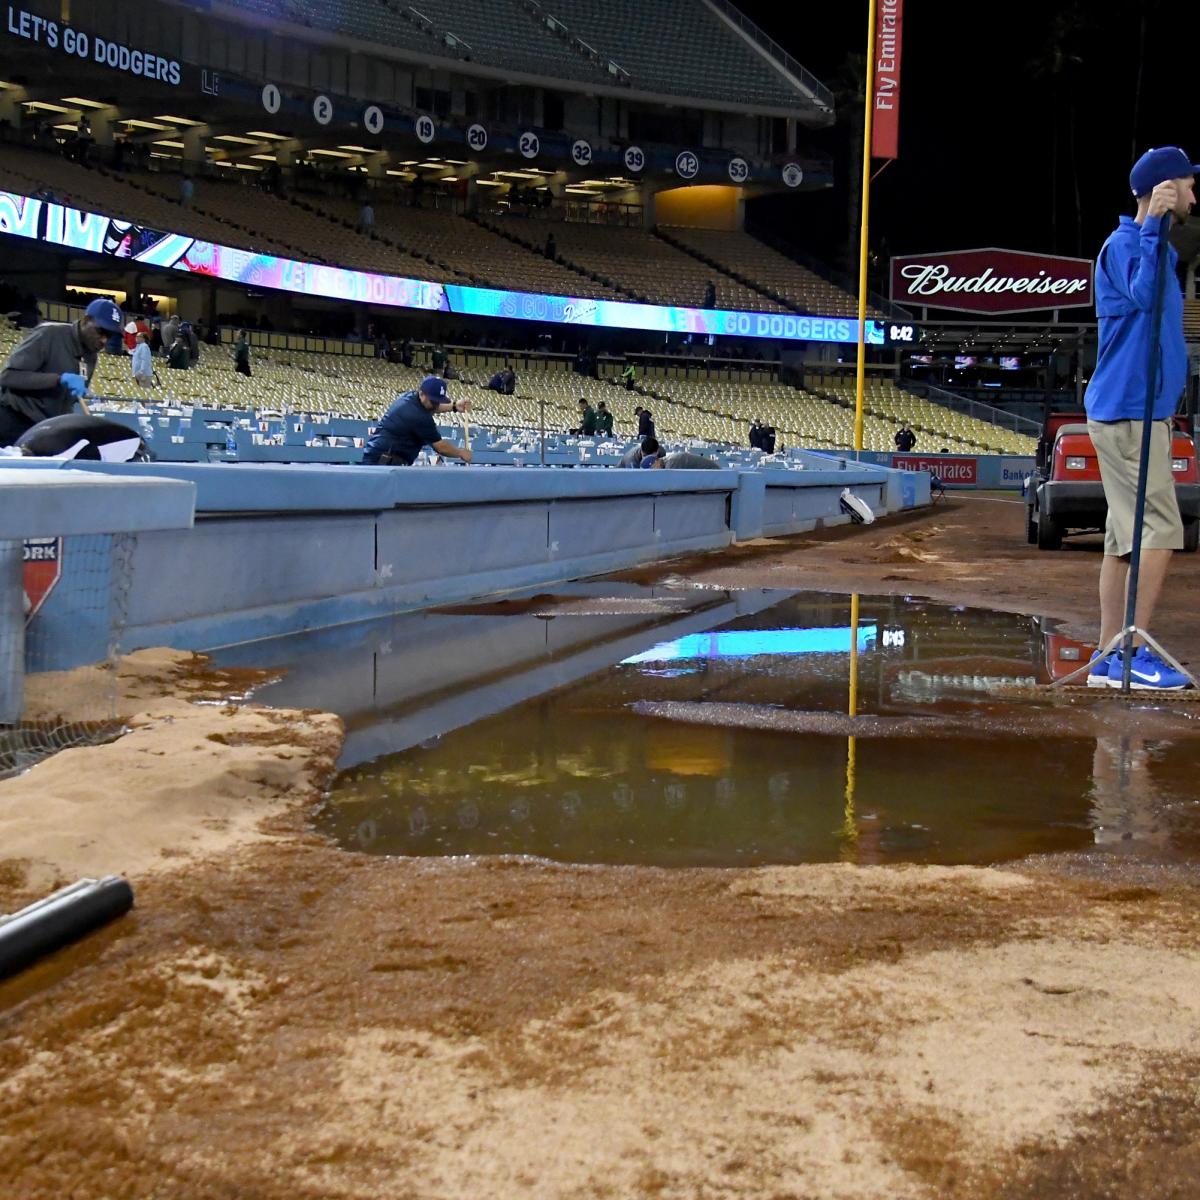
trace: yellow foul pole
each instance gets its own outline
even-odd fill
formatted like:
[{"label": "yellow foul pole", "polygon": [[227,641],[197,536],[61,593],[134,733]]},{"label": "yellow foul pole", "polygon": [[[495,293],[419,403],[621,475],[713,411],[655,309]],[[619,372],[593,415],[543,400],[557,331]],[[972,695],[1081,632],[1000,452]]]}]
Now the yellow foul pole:
[{"label": "yellow foul pole", "polygon": [[877,0],[869,0],[869,13],[866,74],[865,79],[861,208],[859,272],[857,363],[854,435],[854,447],[856,454],[863,449],[865,371],[865,327],[867,307],[868,282],[869,216],[874,89],[875,85],[876,23]]}]

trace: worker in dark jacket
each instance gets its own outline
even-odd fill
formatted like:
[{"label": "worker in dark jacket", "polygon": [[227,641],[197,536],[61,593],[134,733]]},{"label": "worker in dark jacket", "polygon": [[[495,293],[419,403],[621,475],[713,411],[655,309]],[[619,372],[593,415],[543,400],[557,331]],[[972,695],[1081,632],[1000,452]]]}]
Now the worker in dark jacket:
[{"label": "worker in dark jacket", "polygon": [[597,414],[585,397],[580,397],[578,402],[579,408],[580,424],[574,432],[584,436],[595,436],[597,429]]},{"label": "worker in dark jacket", "polygon": [[109,299],[97,299],[88,306],[83,317],[74,323],[45,323],[34,328],[14,349],[0,372],[0,445],[13,445],[26,430],[43,420],[71,412],[77,402],[87,412],[82,399],[87,393],[100,351],[110,336],[123,330],[122,311]]},{"label": "worker in dark jacket", "polygon": [[608,409],[605,401],[600,400],[596,414],[596,427],[599,435],[607,438],[613,436],[614,426],[614,420],[612,412]]}]

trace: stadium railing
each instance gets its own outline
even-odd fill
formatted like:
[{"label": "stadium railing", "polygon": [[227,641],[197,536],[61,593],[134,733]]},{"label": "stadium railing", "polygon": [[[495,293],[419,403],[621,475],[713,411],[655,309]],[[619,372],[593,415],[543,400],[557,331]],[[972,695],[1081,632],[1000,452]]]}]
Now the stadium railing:
[{"label": "stadium railing", "polygon": [[1040,436],[1041,427],[1039,422],[1003,409],[947,391],[930,384],[899,379],[895,382],[903,389],[948,409],[1023,435],[1036,438]]}]

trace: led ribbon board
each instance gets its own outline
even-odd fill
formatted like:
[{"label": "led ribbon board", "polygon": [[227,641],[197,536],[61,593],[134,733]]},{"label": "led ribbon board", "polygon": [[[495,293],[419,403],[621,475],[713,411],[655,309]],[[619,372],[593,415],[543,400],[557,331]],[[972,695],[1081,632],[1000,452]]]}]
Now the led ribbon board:
[{"label": "led ribbon board", "polygon": [[[206,242],[186,235],[156,230],[122,218],[107,216],[0,190],[0,232],[61,247],[217,279],[241,286],[278,290],[300,295],[395,307],[589,327],[846,344],[857,341],[858,321],[844,318],[680,307],[582,298],[444,284],[294,260]],[[867,345],[885,345],[884,323],[869,319],[866,330]]]}]

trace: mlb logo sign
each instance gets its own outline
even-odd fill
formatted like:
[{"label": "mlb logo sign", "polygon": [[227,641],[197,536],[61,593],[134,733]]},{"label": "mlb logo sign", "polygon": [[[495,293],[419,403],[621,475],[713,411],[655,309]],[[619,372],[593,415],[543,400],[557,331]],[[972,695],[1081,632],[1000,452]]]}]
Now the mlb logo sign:
[{"label": "mlb logo sign", "polygon": [[26,600],[26,621],[31,620],[41,608],[61,577],[62,569],[62,538],[25,539],[23,546],[23,583]]}]

